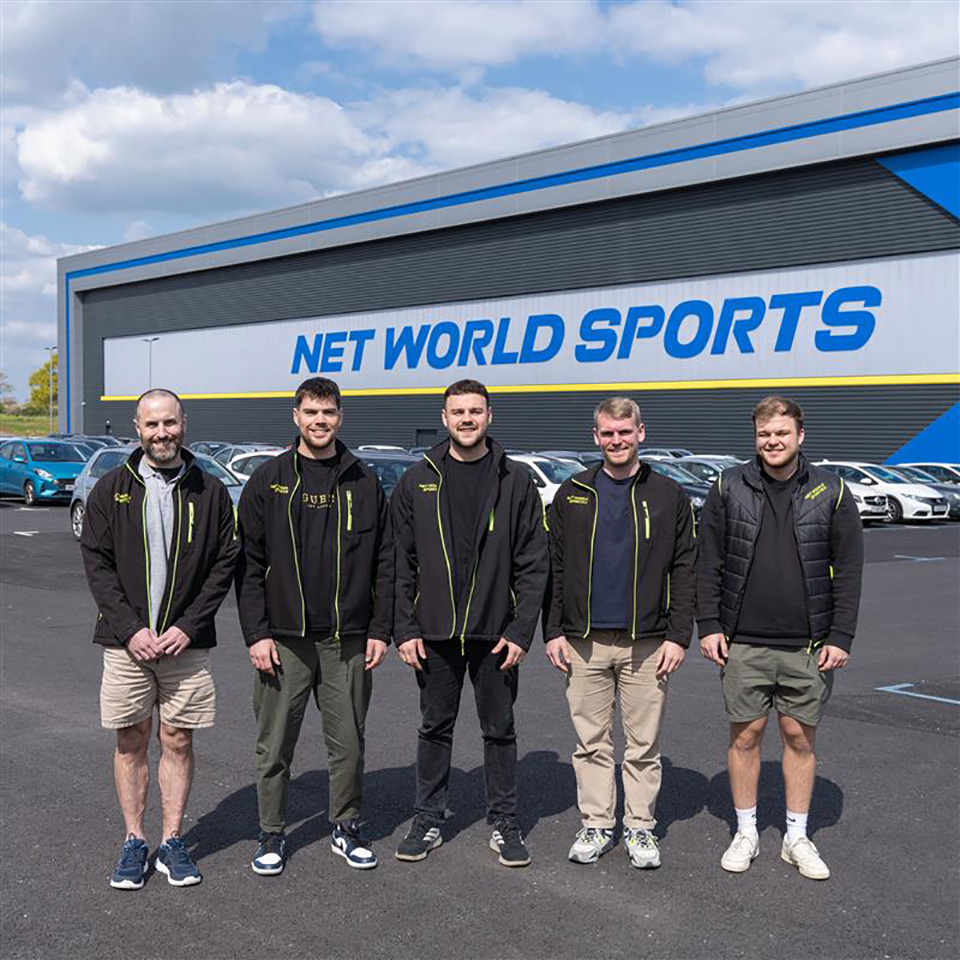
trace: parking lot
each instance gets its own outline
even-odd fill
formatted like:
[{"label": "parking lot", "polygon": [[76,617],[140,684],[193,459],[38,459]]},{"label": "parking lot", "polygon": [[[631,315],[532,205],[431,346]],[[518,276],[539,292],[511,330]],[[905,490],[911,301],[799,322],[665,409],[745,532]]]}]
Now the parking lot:
[{"label": "parking lot", "polygon": [[[840,676],[818,740],[821,759],[811,815],[813,837],[834,874],[826,884],[805,880],[779,859],[783,798],[774,736],[765,744],[760,803],[761,854],[748,874],[728,875],[718,867],[734,821],[725,768],[726,728],[715,668],[693,651],[672,682],[664,738],[664,782],[658,807],[664,866],[653,872],[632,870],[620,846],[593,867],[570,864],[565,855],[579,824],[570,754],[574,743],[561,680],[536,644],[521,671],[519,703],[521,819],[535,861],[524,870],[506,870],[487,847],[480,738],[470,693],[463,698],[444,845],[421,864],[398,863],[391,855],[411,816],[418,701],[413,677],[393,654],[378,672],[367,730],[366,822],[382,862],[375,871],[351,871],[329,851],[325,763],[316,711],[308,713],[297,756],[290,802],[290,863],[279,878],[259,878],[248,868],[257,830],[253,774],[252,680],[231,597],[219,616],[220,644],[213,658],[220,702],[217,727],[197,736],[198,762],[185,836],[205,876],[199,888],[175,889],[153,874],[141,892],[112,891],[107,882],[123,833],[111,771],[112,737],[98,723],[99,651],[90,643],[95,615],[64,506],[28,510],[11,500],[0,502],[0,583],[2,587],[2,943],[5,957],[390,957],[708,957],[953,958],[960,955],[957,906],[960,841],[958,806],[960,523],[868,528],[863,603],[852,662]],[[148,821],[156,844],[159,812],[155,789]]]}]

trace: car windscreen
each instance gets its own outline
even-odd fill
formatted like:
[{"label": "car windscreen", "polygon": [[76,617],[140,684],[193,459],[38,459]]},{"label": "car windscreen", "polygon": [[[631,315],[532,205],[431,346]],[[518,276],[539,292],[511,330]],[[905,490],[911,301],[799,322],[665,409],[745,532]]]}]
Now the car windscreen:
[{"label": "car windscreen", "polygon": [[897,472],[905,476],[910,480],[914,482],[925,483],[933,483],[940,482],[933,475],[919,468],[907,466],[899,466],[895,468]]},{"label": "car windscreen", "polygon": [[387,458],[363,458],[363,462],[377,474],[386,495],[390,495],[407,468],[416,461],[403,459],[394,460]]},{"label": "car windscreen", "polygon": [[28,448],[32,459],[37,462],[83,462],[88,458],[71,444],[61,443],[29,443]]},{"label": "car windscreen", "polygon": [[681,484],[699,483],[700,481],[695,476],[685,469],[668,462],[660,461],[646,461],[652,470],[670,478]]},{"label": "car windscreen", "polygon": [[550,482],[557,485],[561,484],[570,477],[584,470],[583,465],[557,461],[537,460],[536,464],[539,469]]},{"label": "car windscreen", "polygon": [[883,467],[872,465],[862,467],[865,471],[876,479],[889,483],[900,484],[913,482],[902,477]]},{"label": "car windscreen", "polygon": [[205,472],[221,481],[225,486],[230,487],[237,486],[241,483],[237,479],[213,459],[203,456],[197,455],[196,459],[198,466]]}]

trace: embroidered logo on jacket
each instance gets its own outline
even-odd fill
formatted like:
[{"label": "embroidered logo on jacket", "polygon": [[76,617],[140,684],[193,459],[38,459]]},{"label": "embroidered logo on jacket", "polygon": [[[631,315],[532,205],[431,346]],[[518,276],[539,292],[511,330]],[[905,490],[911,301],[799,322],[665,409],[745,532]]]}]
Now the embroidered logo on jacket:
[{"label": "embroidered logo on jacket", "polygon": [[589,505],[591,502],[591,497],[584,495],[577,495],[571,494],[566,497],[566,501],[571,504],[580,505]]},{"label": "embroidered logo on jacket", "polygon": [[289,486],[277,483],[273,483],[269,485],[269,489],[278,494],[289,494]]},{"label": "embroidered logo on jacket", "polygon": [[827,487],[825,483],[820,483],[809,491],[805,496],[804,499],[810,500],[814,499],[827,491]]},{"label": "embroidered logo on jacket", "polygon": [[419,483],[418,486],[421,491],[425,493],[436,493],[440,486],[436,483]]},{"label": "embroidered logo on jacket", "polygon": [[130,494],[124,493],[115,493],[114,496],[115,502],[122,504],[127,504],[131,502],[132,498]]}]

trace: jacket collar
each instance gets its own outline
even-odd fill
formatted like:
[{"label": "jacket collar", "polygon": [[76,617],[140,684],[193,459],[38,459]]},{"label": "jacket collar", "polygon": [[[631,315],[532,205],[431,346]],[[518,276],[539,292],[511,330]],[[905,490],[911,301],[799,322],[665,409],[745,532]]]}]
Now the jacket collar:
[{"label": "jacket collar", "polygon": [[[591,488],[596,489],[596,482],[598,475],[603,468],[604,464],[603,459],[599,463],[595,464],[584,471],[573,476],[572,479]],[[638,472],[634,477],[635,483],[645,482],[651,471],[650,465],[640,459],[640,468]]]},{"label": "jacket collar", "polygon": [[[137,479],[142,483],[142,478],[139,472],[139,467],[144,455],[144,451],[141,445],[132,451],[126,462]],[[193,453],[184,446],[181,448],[180,455],[184,465],[184,469],[181,478],[187,475],[188,472],[195,467],[199,469],[196,457]]]},{"label": "jacket collar", "polygon": [[[358,458],[352,453],[348,447],[337,438],[335,438],[334,443],[339,459],[338,475],[342,474],[344,471],[355,463],[359,462]],[[299,447],[300,437],[298,435],[291,445],[290,454],[291,461],[295,464],[299,455]]]},{"label": "jacket collar", "polygon": [[[753,460],[747,462],[743,468],[743,475],[746,482],[756,489],[762,490],[762,476],[761,459],[758,453]],[[803,486],[808,480],[810,469],[810,465],[801,451],[798,456],[798,471],[793,475],[797,480],[798,488]]]},{"label": "jacket collar", "polygon": [[[447,438],[423,454],[425,459],[429,460],[437,469],[441,469],[441,464],[444,458],[448,455],[450,447],[450,439]],[[486,441],[494,463],[499,470],[507,456],[502,447],[498,442],[488,435]]]}]

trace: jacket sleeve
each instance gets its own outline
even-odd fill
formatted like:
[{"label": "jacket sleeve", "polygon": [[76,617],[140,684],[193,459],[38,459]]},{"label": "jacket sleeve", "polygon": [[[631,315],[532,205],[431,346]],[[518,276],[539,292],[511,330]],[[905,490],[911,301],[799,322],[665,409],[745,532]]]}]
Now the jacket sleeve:
[{"label": "jacket sleeve", "polygon": [[393,618],[395,563],[392,520],[388,503],[379,479],[375,478],[377,495],[378,513],[376,565],[374,573],[374,598],[372,614],[368,635],[373,638],[383,640],[389,643],[393,634]]},{"label": "jacket sleeve", "polygon": [[240,547],[237,532],[237,520],[229,493],[220,481],[216,479],[218,511],[217,541],[204,546],[213,553],[204,582],[195,598],[178,619],[175,625],[193,639],[207,626],[212,627],[214,619],[233,582]]},{"label": "jacket sleeve", "polygon": [[393,639],[398,646],[407,641],[422,636],[415,605],[418,587],[418,567],[411,499],[409,490],[408,471],[401,479],[391,496],[390,511],[395,557]]},{"label": "jacket sleeve", "polygon": [[831,561],[833,572],[833,622],[826,643],[850,651],[857,624],[860,601],[864,555],[862,525],[857,508],[849,491],[844,488],[834,511],[831,526]]},{"label": "jacket sleeve", "polygon": [[693,507],[688,497],[682,491],[678,491],[675,542],[670,574],[670,605],[668,614],[666,638],[685,647],[689,645],[693,627],[696,602],[696,587],[698,546],[694,526]]},{"label": "jacket sleeve", "polygon": [[726,516],[721,490],[722,477],[712,485],[702,509],[699,539],[699,561],[697,571],[696,598],[696,618],[698,622],[698,632],[700,637],[722,632],[720,616],[721,587],[723,568]]},{"label": "jacket sleeve", "polygon": [[544,604],[544,642],[548,641],[564,635],[563,625],[564,534],[565,514],[564,508],[566,488],[565,483],[558,491],[547,514],[547,529],[550,565]]},{"label": "jacket sleeve", "polygon": [[123,590],[118,577],[113,532],[109,511],[114,486],[105,478],[96,484],[87,499],[81,539],[81,554],[90,589],[100,614],[114,635],[125,645],[137,632],[148,626],[131,606]]},{"label": "jacket sleeve", "polygon": [[247,483],[241,494],[238,510],[238,532],[240,549],[236,573],[236,589],[241,632],[247,646],[272,635],[267,615],[265,584],[266,572],[268,568],[264,519],[264,505],[261,479],[255,473]]},{"label": "jacket sleeve", "polygon": [[532,478],[524,471],[517,479],[521,485],[513,551],[512,579],[516,595],[516,609],[514,617],[503,632],[505,638],[527,650],[531,645],[541,613],[549,571],[549,560],[545,517],[542,501]]}]

